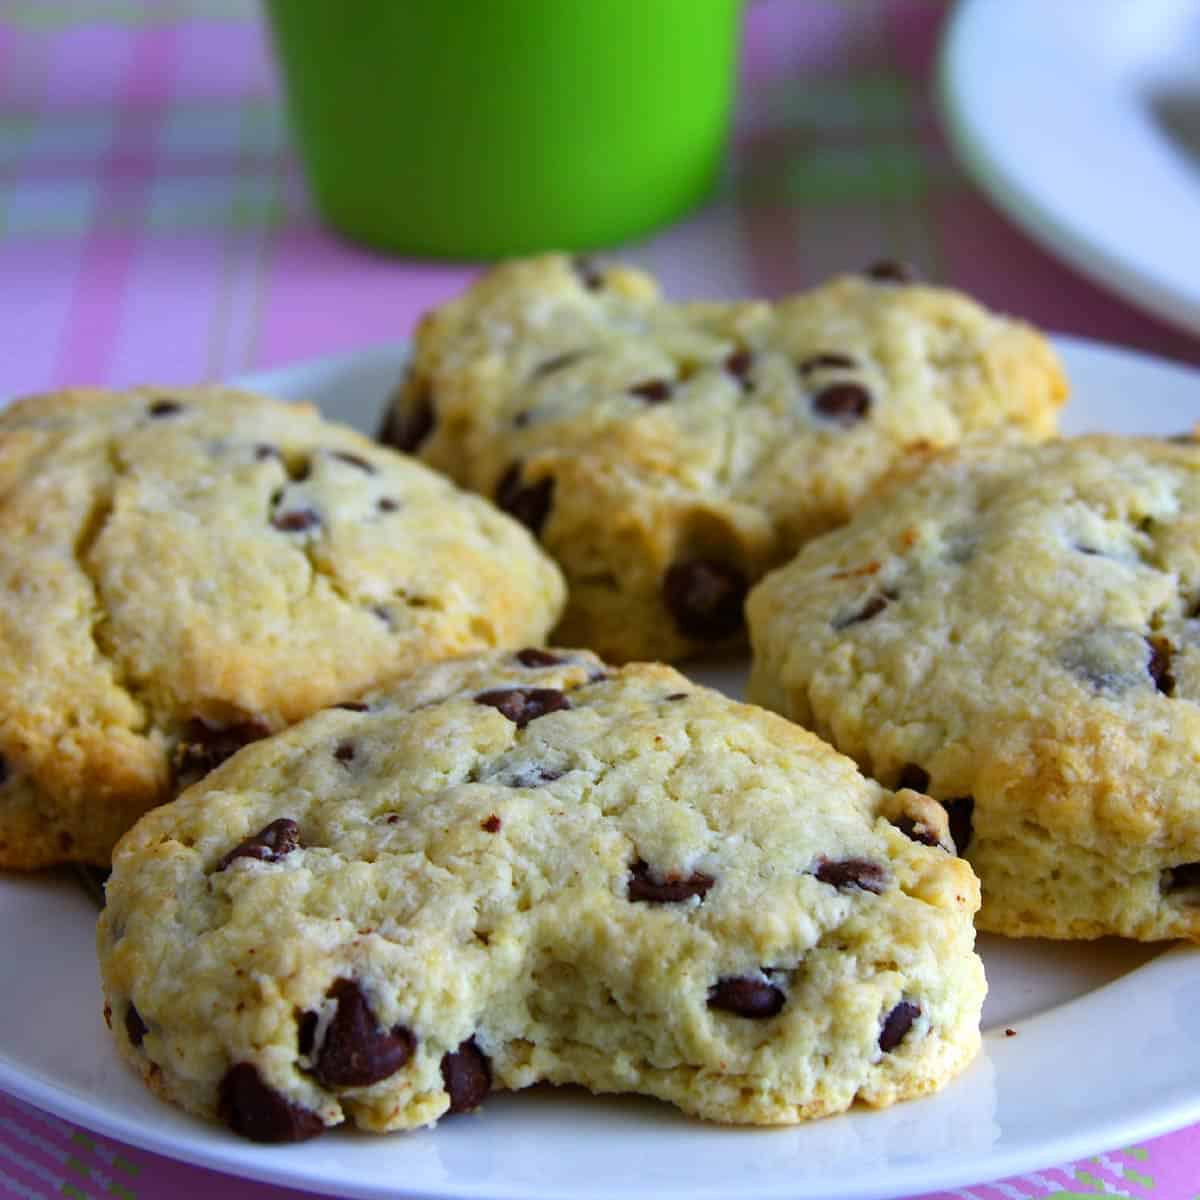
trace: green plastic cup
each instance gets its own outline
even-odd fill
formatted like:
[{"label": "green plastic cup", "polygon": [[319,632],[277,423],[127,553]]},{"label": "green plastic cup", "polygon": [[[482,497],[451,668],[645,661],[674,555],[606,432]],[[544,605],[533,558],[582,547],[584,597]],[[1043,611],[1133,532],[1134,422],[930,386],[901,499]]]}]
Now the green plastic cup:
[{"label": "green plastic cup", "polygon": [[326,222],[348,237],[388,251],[446,257],[490,257],[552,248],[587,249],[630,238],[685,212],[708,194],[721,163],[733,97],[741,0],[266,0],[293,123],[317,205]]}]

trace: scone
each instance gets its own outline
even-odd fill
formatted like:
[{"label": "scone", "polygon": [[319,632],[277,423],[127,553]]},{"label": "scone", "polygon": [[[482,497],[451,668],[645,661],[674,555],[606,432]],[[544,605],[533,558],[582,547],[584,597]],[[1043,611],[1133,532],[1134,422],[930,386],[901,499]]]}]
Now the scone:
[{"label": "scone", "polygon": [[115,841],[141,814],[244,744],[426,661],[474,650],[542,640],[560,613],[565,590],[558,570],[516,522],[422,466],[349,430],[321,420],[314,409],[217,388],[117,393],[78,391],[26,399],[0,413],[0,867],[32,868],[69,860],[106,864]]},{"label": "scone", "polygon": [[541,1081],[660,1097],[695,1115],[722,1122],[781,1124],[841,1111],[857,1099],[879,1106],[937,1089],[975,1055],[985,979],[973,946],[978,880],[952,851],[942,809],[915,791],[887,792],[812,735],[778,717],[701,688],[661,664],[609,670],[587,652],[526,650],[439,663],[359,705],[337,707],[239,753],[175,802],[144,817],[118,846],[97,938],[108,1016],[121,1053],[159,1095],[259,1141],[299,1140],[346,1121],[374,1131],[414,1128],[480,1105],[491,1089],[519,1089]]},{"label": "scone", "polygon": [[845,521],[890,466],[981,429],[1008,429],[1032,439],[1051,434],[1066,385],[1052,349],[1028,326],[992,315],[962,294],[875,277],[845,277],[780,302],[666,304],[650,277],[629,268],[596,271],[562,255],[507,263],[484,276],[467,294],[426,317],[417,334],[411,371],[397,393],[383,436],[495,501],[527,525],[565,569],[571,594],[557,640],[590,646],[610,658],[677,658],[743,640],[743,600],[749,584],[794,553],[803,541]]},{"label": "scone", "polygon": [[948,805],[951,833],[983,882],[980,928],[1016,936],[1091,938],[1111,934],[1149,940],[1200,935],[1200,445],[1095,436],[1029,447],[973,450],[947,456],[906,487],[860,513],[848,526],[813,542],[751,592],[748,609],[754,656],[751,697],[816,730],[886,785],[917,787]]}]

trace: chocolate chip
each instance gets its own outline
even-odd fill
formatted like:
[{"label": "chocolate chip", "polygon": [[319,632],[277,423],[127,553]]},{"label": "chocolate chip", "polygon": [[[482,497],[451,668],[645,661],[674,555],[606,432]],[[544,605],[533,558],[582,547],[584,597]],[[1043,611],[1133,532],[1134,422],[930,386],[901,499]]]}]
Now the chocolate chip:
[{"label": "chocolate chip", "polygon": [[969,846],[973,832],[973,813],[975,801],[973,797],[968,796],[948,800],[942,803],[946,810],[950,832],[958,855],[963,856]]},{"label": "chocolate chip", "polygon": [[571,258],[573,269],[586,289],[590,291],[596,291],[602,289],[604,285],[603,276],[600,269],[593,259],[584,255],[578,255]]},{"label": "chocolate chip", "polygon": [[322,520],[314,510],[306,508],[276,514],[271,523],[275,529],[284,532],[299,532],[320,526]]},{"label": "chocolate chip", "polygon": [[493,813],[483,820],[480,826],[483,831],[490,833],[498,833],[502,827],[502,823],[501,819],[498,815]]},{"label": "chocolate chip", "polygon": [[867,267],[865,273],[868,277],[877,281],[896,283],[910,283],[916,280],[916,272],[911,265],[900,261],[883,259],[876,262]]},{"label": "chocolate chip", "polygon": [[686,901],[694,897],[704,898],[715,882],[714,878],[701,872],[694,872],[689,876],[685,877],[672,873],[663,874],[660,882],[653,877],[649,865],[640,858],[631,865],[626,897],[632,902],[663,903],[676,903]]},{"label": "chocolate chip", "polygon": [[528,668],[539,668],[560,665],[564,660],[558,656],[545,650],[531,647],[518,651],[515,656],[519,663]]},{"label": "chocolate chip", "polygon": [[1171,669],[1172,647],[1170,642],[1164,637],[1153,636],[1146,639],[1150,652],[1147,670],[1158,691],[1167,696],[1173,695],[1176,681]]},{"label": "chocolate chip", "polygon": [[822,859],[818,864],[815,874],[817,879],[840,890],[852,887],[875,894],[881,894],[885,889],[887,878],[886,872],[882,866],[870,861],[859,859],[832,860]]},{"label": "chocolate chip", "polygon": [[718,641],[733,635],[744,626],[743,603],[748,587],[747,579],[740,569],[713,559],[695,559],[672,565],[666,572],[663,582],[663,600],[679,631],[686,637],[704,641]]},{"label": "chocolate chip", "polygon": [[907,763],[902,767],[897,785],[897,789],[907,788],[922,793],[927,793],[931,781],[929,773],[917,764]]},{"label": "chocolate chip", "polygon": [[105,1003],[102,1014],[106,1025],[110,1031],[112,1027],[112,1012],[111,1005]]},{"label": "chocolate chip", "polygon": [[677,692],[675,693],[669,694],[664,698],[668,702],[676,702],[688,699],[689,693],[685,692]]},{"label": "chocolate chip", "polygon": [[884,1019],[878,1041],[880,1049],[885,1052],[890,1052],[901,1043],[910,1030],[915,1020],[921,1013],[920,1006],[906,1001],[900,1001]]},{"label": "chocolate chip", "polygon": [[151,403],[148,409],[149,415],[153,418],[162,418],[179,414],[184,410],[184,406],[179,402],[168,399],[160,399]]},{"label": "chocolate chip", "polygon": [[860,608],[848,616],[835,619],[832,623],[832,627],[839,631],[855,624],[867,621],[882,612],[896,597],[896,592],[885,590],[868,598]]},{"label": "chocolate chip", "polygon": [[291,481],[303,482],[309,479],[312,469],[311,459],[307,457],[300,458],[285,462],[285,468]]},{"label": "chocolate chip", "polygon": [[130,1003],[126,1010],[124,1025],[130,1043],[135,1047],[141,1046],[147,1027],[134,1005]]},{"label": "chocolate chip", "polygon": [[344,740],[339,743],[335,749],[334,756],[337,761],[343,764],[348,764],[354,760],[356,752],[356,748],[354,742],[349,740]]},{"label": "chocolate chip", "polygon": [[849,426],[855,424],[866,416],[871,406],[871,396],[869,391],[861,385],[853,382],[843,382],[829,385],[816,393],[812,401],[815,410],[822,416],[836,421],[843,426]]},{"label": "chocolate chip", "polygon": [[380,1028],[359,985],[351,979],[341,978],[334,983],[327,994],[337,1001],[335,1013],[327,1028],[314,1064],[314,1072],[321,1083],[329,1087],[356,1087],[370,1085],[392,1075],[408,1062],[415,1047],[415,1038],[407,1028],[398,1025],[389,1030]]},{"label": "chocolate chip", "polygon": [[539,535],[551,508],[554,486],[554,476],[547,476],[532,484],[522,484],[521,464],[515,463],[507,470],[497,486],[495,497],[497,505],[531,530],[535,536]]},{"label": "chocolate chip", "polygon": [[417,388],[415,397],[409,400],[405,408],[394,406],[386,418],[379,440],[405,453],[415,453],[433,431],[436,419],[431,386],[427,381],[422,381]]},{"label": "chocolate chip", "polygon": [[256,444],[254,455],[256,461],[263,462],[274,459],[278,460],[282,459],[282,455],[278,448],[272,445],[264,443]]},{"label": "chocolate chip", "polygon": [[380,513],[391,513],[397,511],[400,507],[399,502],[391,497],[381,497],[377,503],[377,508]]},{"label": "chocolate chip", "polygon": [[440,1066],[444,1087],[450,1098],[448,1113],[461,1113],[478,1108],[487,1096],[491,1086],[491,1069],[489,1059],[480,1051],[473,1037],[460,1044],[456,1051],[444,1054]]},{"label": "chocolate chip", "polygon": [[6,761],[3,756],[0,756],[0,788],[9,780],[10,770]]},{"label": "chocolate chip", "polygon": [[662,379],[650,379],[632,386],[628,389],[630,393],[642,399],[651,404],[663,403],[670,399],[672,388],[670,382]]},{"label": "chocolate chip", "polygon": [[297,1041],[299,1053],[304,1056],[310,1056],[315,1043],[315,1038],[319,1022],[319,1014],[314,1011],[306,1011],[300,1014],[297,1023]]},{"label": "chocolate chip", "polygon": [[1087,556],[1103,556],[1103,552],[1099,549],[1084,545],[1076,544],[1073,548],[1078,552]]},{"label": "chocolate chip", "polygon": [[264,1083],[254,1064],[243,1062],[230,1067],[221,1081],[218,1094],[218,1110],[222,1118],[234,1132],[253,1141],[263,1143],[288,1143],[308,1140],[321,1134],[325,1127],[319,1115],[294,1104]]},{"label": "chocolate chip", "polygon": [[748,349],[743,347],[731,351],[724,360],[723,367],[726,372],[732,376],[741,384],[743,391],[750,391],[751,383],[749,376],[754,363],[754,354]]},{"label": "chocolate chip", "polygon": [[528,410],[524,410],[514,415],[512,423],[514,428],[525,428],[532,422],[532,415]]},{"label": "chocolate chip", "polygon": [[532,378],[539,379],[565,368],[580,360],[585,356],[583,351],[569,351],[555,356],[543,361],[532,371]]},{"label": "chocolate chip", "polygon": [[709,989],[707,1003],[708,1008],[726,1011],[738,1016],[753,1019],[769,1018],[777,1014],[782,1008],[786,999],[782,990],[764,980],[750,977],[725,977]]},{"label": "chocolate chip", "polygon": [[219,872],[226,869],[238,858],[248,858],[264,862],[276,862],[301,847],[298,825],[290,818],[280,818],[270,823],[256,834],[240,843],[222,857],[214,870]]},{"label": "chocolate chip", "polygon": [[335,708],[359,713],[369,711],[369,707],[366,703],[354,701],[350,701],[337,704],[333,706]]},{"label": "chocolate chip", "polygon": [[245,746],[269,736],[272,730],[263,722],[253,719],[224,726],[196,717],[189,720],[174,754],[174,781],[176,789],[182,789],[202,778]]},{"label": "chocolate chip", "polygon": [[475,696],[475,703],[493,707],[519,727],[523,728],[530,722],[551,712],[570,709],[571,705],[567,697],[558,689],[536,688],[511,688],[490,690]]},{"label": "chocolate chip", "polygon": [[803,375],[807,375],[823,369],[855,369],[858,365],[855,359],[845,354],[833,352],[824,352],[810,356],[799,363],[797,369]]},{"label": "chocolate chip", "polygon": [[1165,871],[1163,875],[1163,891],[1169,893],[1200,888],[1200,862],[1192,862],[1178,865]]},{"label": "chocolate chip", "polygon": [[1166,442],[1177,445],[1196,445],[1198,440],[1195,432],[1179,433],[1165,437]]},{"label": "chocolate chip", "polygon": [[932,847],[940,846],[940,840],[935,832],[922,823],[918,823],[913,817],[906,815],[899,818],[895,823],[898,829],[912,841]]},{"label": "chocolate chip", "polygon": [[526,764],[515,768],[506,775],[495,780],[503,786],[518,788],[534,788],[561,778],[565,772],[535,764]]},{"label": "chocolate chip", "polygon": [[362,456],[353,453],[342,451],[332,451],[329,456],[371,475],[376,473],[376,467]]}]

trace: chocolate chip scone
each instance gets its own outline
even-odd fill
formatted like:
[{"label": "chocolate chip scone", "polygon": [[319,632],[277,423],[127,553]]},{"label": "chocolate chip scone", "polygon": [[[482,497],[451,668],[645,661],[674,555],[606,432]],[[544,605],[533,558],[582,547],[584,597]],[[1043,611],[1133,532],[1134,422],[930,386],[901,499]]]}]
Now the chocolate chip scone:
[{"label": "chocolate chip scone", "polygon": [[811,734],[773,715],[696,686],[667,666],[637,664],[610,671],[588,652],[528,650],[438,663],[361,705],[337,707],[242,751],[173,803],[146,816],[118,845],[97,938],[109,1018],[120,1052],[161,1096],[259,1141],[300,1140],[346,1120],[375,1131],[412,1128],[479,1105],[491,1089],[519,1089],[540,1081],[661,1097],[698,1116],[725,1122],[784,1123],[841,1111],[857,1099],[879,1106],[936,1089],[975,1055],[985,979],[972,942],[979,883],[952,850],[942,809],[915,791],[888,792]]},{"label": "chocolate chip scone", "polygon": [[962,294],[878,277],[845,277],[778,303],[665,304],[649,276],[627,268],[596,271],[561,255],[509,263],[484,276],[467,294],[426,317],[417,334],[411,371],[397,393],[383,436],[494,500],[533,530],[566,571],[571,595],[558,640],[588,645],[612,658],[675,658],[741,640],[746,587],[809,538],[844,521],[888,469],[912,455],[955,443],[974,430],[1012,429],[1032,439],[1049,435],[1065,393],[1064,377],[1049,345],[1028,326],[992,315]]},{"label": "chocolate chip scone", "polygon": [[107,864],[113,843],[143,812],[244,744],[426,661],[478,649],[542,640],[560,613],[564,589],[559,571],[518,524],[419,464],[320,418],[312,408],[209,387],[165,393],[79,391],[22,400],[0,414],[0,866],[30,868],[71,860]]},{"label": "chocolate chip scone", "polygon": [[1200,720],[1200,446],[1095,436],[1032,447],[962,451],[934,464],[915,482],[864,511],[848,526],[811,543],[752,592],[748,606],[754,661],[751,696],[816,730],[883,782],[924,790],[947,805],[953,836],[983,882],[980,928],[1013,935],[1087,939],[1112,933],[1141,939],[1200,938],[1200,780],[1195,772]]}]

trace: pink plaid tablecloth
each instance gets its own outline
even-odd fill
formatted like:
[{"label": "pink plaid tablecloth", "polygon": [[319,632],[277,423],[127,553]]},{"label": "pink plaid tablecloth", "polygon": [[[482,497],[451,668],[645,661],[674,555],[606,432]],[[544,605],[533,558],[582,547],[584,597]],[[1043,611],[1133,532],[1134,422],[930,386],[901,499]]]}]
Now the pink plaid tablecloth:
[{"label": "pink plaid tablecloth", "polygon": [[[286,131],[252,0],[4,0],[0,19],[0,395],[85,383],[190,382],[403,337],[423,310],[458,291],[472,272],[466,267],[383,259],[326,235],[314,220]],[[1168,329],[1099,291],[1039,251],[973,191],[946,152],[930,95],[931,70],[944,6],[936,0],[859,0],[854,4],[765,0],[748,11],[738,130],[725,179],[711,203],[691,218],[624,252],[657,271],[676,295],[778,295],[883,255],[910,260],[929,277],[963,287],[989,303],[1055,329],[1115,341],[1200,364],[1200,342]],[[231,1200],[268,1200],[282,1189],[235,1181],[106,1141],[0,1094],[0,1197],[227,1197]],[[1115,1195],[1147,1200],[1200,1200],[1199,1127],[1085,1161],[939,1195],[936,1200],[1010,1200]]]}]

